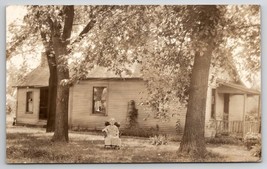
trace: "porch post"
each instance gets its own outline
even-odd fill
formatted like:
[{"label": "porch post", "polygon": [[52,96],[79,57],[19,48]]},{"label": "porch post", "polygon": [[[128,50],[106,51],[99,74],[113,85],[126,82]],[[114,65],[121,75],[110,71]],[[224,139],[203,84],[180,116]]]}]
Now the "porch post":
[{"label": "porch post", "polygon": [[260,120],[261,112],[261,95],[259,95],[258,102],[258,118],[257,116],[259,128],[259,133],[261,133],[261,118]]},{"label": "porch post", "polygon": [[246,133],[245,132],[245,120],[246,110],[246,106],[247,94],[246,93],[242,96],[244,97],[243,104],[243,130],[242,135],[243,133],[243,140],[244,138]]}]

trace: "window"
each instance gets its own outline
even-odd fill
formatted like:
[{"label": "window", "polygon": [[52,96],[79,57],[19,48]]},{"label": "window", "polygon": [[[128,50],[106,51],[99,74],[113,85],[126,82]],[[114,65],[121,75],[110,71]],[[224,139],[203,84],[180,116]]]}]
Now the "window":
[{"label": "window", "polygon": [[106,115],[107,111],[106,113],[107,103],[107,87],[93,87],[93,114],[99,114]]},{"label": "window", "polygon": [[33,92],[32,91],[28,91],[26,94],[26,113],[31,113],[29,114],[33,113]]}]

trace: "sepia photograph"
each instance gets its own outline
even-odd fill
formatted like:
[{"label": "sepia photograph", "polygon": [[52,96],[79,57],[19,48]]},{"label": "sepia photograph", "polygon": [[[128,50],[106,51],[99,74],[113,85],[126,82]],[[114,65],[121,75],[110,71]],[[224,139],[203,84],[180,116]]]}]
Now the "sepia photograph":
[{"label": "sepia photograph", "polygon": [[261,90],[261,5],[239,5],[12,5],[6,6],[6,149],[6,164],[43,163],[165,163],[226,162],[262,162]]}]

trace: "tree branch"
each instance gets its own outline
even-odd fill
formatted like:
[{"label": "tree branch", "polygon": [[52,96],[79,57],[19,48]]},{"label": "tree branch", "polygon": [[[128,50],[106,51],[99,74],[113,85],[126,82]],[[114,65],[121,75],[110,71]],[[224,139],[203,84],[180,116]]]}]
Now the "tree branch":
[{"label": "tree branch", "polygon": [[15,40],[13,43],[12,41],[8,47],[7,45],[6,54],[6,59],[12,58],[11,57],[12,52],[14,52],[17,48],[19,46],[23,45],[23,42],[28,38],[30,37],[28,36],[36,33],[36,31],[27,27],[23,26],[23,27],[20,25],[22,31],[14,33],[15,35],[15,37],[11,38]]},{"label": "tree branch", "polygon": [[251,25],[241,25],[235,26],[237,25],[232,25],[232,27],[229,27],[233,30],[247,29],[254,28],[260,28],[261,25],[259,24],[253,24]]},{"label": "tree branch", "polygon": [[67,41],[69,44],[69,37],[70,39],[73,24],[74,16],[74,7],[73,5],[71,6],[64,6],[65,19],[64,24],[65,22],[63,30],[62,39],[63,41]]},{"label": "tree branch", "polygon": [[96,20],[94,19],[92,19],[80,33],[77,39],[70,44],[73,44],[79,42],[80,42],[85,35],[86,34],[93,28],[96,22]]},{"label": "tree branch", "polygon": [[20,39],[14,43],[11,47],[6,50],[6,59],[12,58],[11,57],[12,52],[14,52],[16,50],[17,46],[21,45],[23,42],[27,37],[26,35],[22,35],[22,37],[17,39]]},{"label": "tree branch", "polygon": [[[114,9],[115,6],[111,6],[109,10],[108,11],[109,6],[101,6],[101,8],[99,9],[100,10],[95,13],[97,14],[92,14],[93,12],[91,11],[91,15],[90,15],[92,19],[88,23],[85,27],[79,34],[78,38],[74,40],[71,44],[71,45],[75,43],[79,42],[84,38],[85,34],[87,34],[94,26],[96,22],[96,15],[102,15],[102,16],[106,14],[109,11],[113,9]],[[104,13],[101,14],[101,12],[103,12],[104,10]]]}]

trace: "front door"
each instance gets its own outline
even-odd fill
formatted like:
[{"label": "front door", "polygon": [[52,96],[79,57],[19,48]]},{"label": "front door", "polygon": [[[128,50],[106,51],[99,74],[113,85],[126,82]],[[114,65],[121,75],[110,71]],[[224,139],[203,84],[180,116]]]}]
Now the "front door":
[{"label": "front door", "polygon": [[223,121],[223,128],[224,132],[228,132],[229,124],[229,102],[230,98],[229,94],[224,94],[224,106]]},{"label": "front door", "polygon": [[39,115],[39,119],[41,120],[45,120],[47,119],[48,107],[48,87],[43,87],[45,88],[40,88],[40,102]]}]

